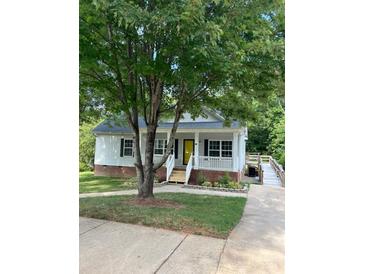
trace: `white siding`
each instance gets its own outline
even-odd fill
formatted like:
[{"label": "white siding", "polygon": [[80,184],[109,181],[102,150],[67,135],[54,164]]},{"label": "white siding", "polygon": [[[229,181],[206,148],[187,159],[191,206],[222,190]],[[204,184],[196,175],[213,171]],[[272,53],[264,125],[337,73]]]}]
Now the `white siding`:
[{"label": "white siding", "polygon": [[[126,134],[124,135],[99,135],[96,137],[95,158],[95,164],[101,165],[120,166],[134,166],[134,157],[128,156],[120,157],[120,142],[122,138],[133,139],[133,134]],[[233,132],[228,132],[226,133],[199,133],[199,155],[204,157],[204,139],[213,140],[229,140],[233,141]],[[239,171],[241,171],[245,163],[245,135],[240,134],[237,142],[238,151],[236,159],[233,160],[238,162],[237,166]],[[183,164],[183,139],[194,139],[194,132],[190,133],[177,133],[175,137],[179,140],[178,155],[178,159],[175,160],[175,165],[180,166]],[[146,138],[146,134],[142,134],[141,143],[142,160],[144,163],[144,155]],[[167,139],[167,134],[165,133],[156,133],[156,139]],[[161,156],[154,156],[154,162],[157,163],[161,158]]]},{"label": "white siding", "polygon": [[95,159],[94,163],[98,165],[123,166],[134,166],[134,157],[128,156],[120,157],[120,147],[122,138],[132,139],[133,135],[129,134],[124,136],[118,135],[100,135],[96,136]]}]

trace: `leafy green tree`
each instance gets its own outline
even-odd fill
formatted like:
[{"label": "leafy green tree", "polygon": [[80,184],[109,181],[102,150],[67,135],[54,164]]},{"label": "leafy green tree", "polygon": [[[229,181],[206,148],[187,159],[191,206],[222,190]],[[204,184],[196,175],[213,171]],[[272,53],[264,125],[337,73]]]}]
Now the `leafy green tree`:
[{"label": "leafy green tree", "polygon": [[250,152],[258,152],[262,154],[270,154],[283,165],[285,164],[285,115],[282,97],[281,95],[274,94],[263,104],[258,104],[256,101],[255,111],[256,115],[253,121],[250,121],[249,126],[249,136],[247,144],[247,150]]},{"label": "leafy green tree", "polygon": [[92,129],[99,123],[94,121],[92,122],[86,123],[86,122],[82,124],[79,128],[79,167],[80,171],[84,171],[91,170],[90,166],[93,164],[94,155],[95,151],[95,137],[93,133],[92,134]]},{"label": "leafy green tree", "polygon": [[[94,0],[80,0],[80,88],[91,93],[91,97],[97,102],[102,102],[106,112],[111,114],[117,120],[121,112],[123,118],[133,130],[135,137],[135,164],[139,182],[138,195],[144,198],[153,197],[153,180],[156,170],[164,164],[169,155],[182,113],[188,112],[195,116],[201,113],[204,106],[209,106],[220,110],[229,122],[234,119],[244,121],[251,109],[251,103],[254,99],[263,100],[273,91],[283,73],[283,38],[280,28],[282,3],[275,1],[216,1],[196,0],[186,1]],[[153,163],[154,143],[158,123],[165,115],[175,117],[168,142],[166,153],[158,163]],[[140,131],[138,121],[140,115],[144,119],[147,127],[145,158],[142,162],[139,135]]]},{"label": "leafy green tree", "polygon": [[281,165],[285,166],[285,117],[281,117],[281,119],[274,125],[273,129],[270,133],[270,143],[268,147],[272,155]]}]

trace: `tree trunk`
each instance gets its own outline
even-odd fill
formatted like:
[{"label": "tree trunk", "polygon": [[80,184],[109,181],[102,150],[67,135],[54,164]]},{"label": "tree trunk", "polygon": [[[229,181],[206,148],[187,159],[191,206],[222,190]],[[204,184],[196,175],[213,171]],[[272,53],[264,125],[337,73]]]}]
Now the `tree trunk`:
[{"label": "tree trunk", "polygon": [[139,174],[139,180],[140,182],[143,178],[143,182],[139,190],[139,192],[138,197],[143,198],[152,198],[153,196],[153,186],[155,174],[154,167],[153,159],[154,155],[154,143],[156,132],[157,124],[155,125],[150,124],[147,128],[146,146],[145,155],[145,161],[143,169],[143,177],[142,179]]}]

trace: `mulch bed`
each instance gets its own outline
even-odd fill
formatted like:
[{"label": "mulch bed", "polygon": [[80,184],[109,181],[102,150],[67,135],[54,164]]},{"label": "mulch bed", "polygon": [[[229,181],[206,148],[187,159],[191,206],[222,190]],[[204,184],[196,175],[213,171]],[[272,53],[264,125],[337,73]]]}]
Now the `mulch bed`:
[{"label": "mulch bed", "polygon": [[136,198],[138,199],[132,199],[127,201],[123,201],[124,205],[125,204],[136,206],[159,207],[157,208],[184,208],[185,206],[174,201],[167,200],[154,198],[152,199],[140,199]]}]

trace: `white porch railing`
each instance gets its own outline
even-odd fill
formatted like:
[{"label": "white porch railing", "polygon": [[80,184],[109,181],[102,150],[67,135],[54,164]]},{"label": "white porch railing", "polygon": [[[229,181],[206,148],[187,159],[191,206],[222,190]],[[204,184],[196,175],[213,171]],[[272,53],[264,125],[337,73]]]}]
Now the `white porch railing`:
[{"label": "white porch railing", "polygon": [[193,156],[191,153],[187,166],[186,165],[185,178],[185,184],[189,184],[188,183],[190,177],[191,171],[193,167]]},{"label": "white porch railing", "polygon": [[175,158],[173,154],[170,154],[165,164],[166,166],[166,181],[168,181],[173,169],[175,165]]},{"label": "white porch railing", "polygon": [[233,161],[232,157],[221,157],[203,156],[199,156],[198,168],[201,169],[223,170],[233,170]]}]

